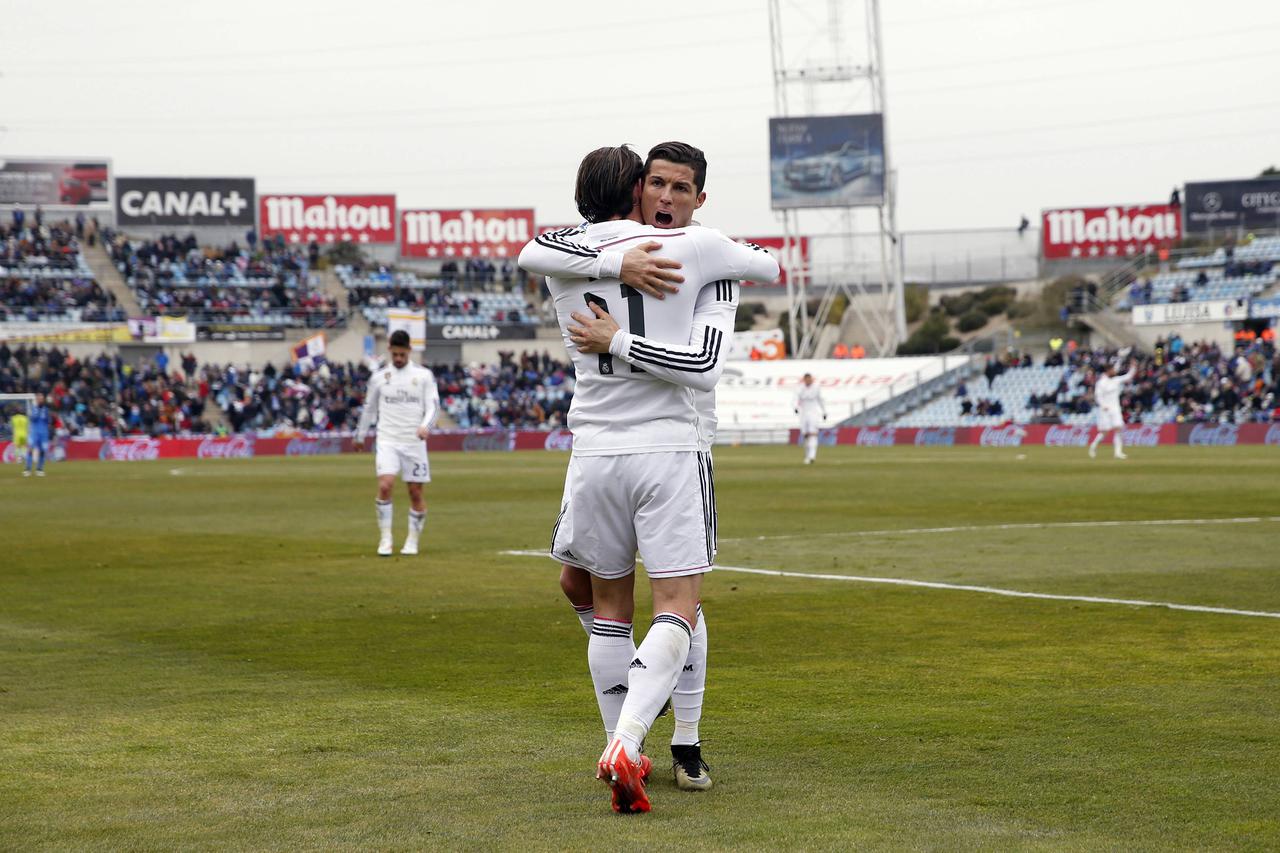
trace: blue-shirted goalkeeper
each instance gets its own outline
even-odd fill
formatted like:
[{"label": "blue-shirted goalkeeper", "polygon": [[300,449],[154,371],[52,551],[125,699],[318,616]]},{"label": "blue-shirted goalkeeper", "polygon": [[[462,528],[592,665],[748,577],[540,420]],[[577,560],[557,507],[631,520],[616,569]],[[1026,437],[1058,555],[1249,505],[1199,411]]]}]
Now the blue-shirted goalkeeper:
[{"label": "blue-shirted goalkeeper", "polygon": [[30,411],[28,423],[26,466],[24,473],[25,478],[31,476],[34,462],[36,477],[45,477],[44,468],[49,446],[52,417],[43,394],[36,393],[35,404]]}]

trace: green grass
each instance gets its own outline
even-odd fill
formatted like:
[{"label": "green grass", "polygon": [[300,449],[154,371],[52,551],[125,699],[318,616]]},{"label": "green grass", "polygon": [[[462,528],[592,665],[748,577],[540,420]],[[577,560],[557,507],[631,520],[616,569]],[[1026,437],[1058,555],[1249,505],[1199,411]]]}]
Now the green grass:
[{"label": "green grass", "polygon": [[[435,454],[425,555],[376,559],[370,457],[57,465],[46,480],[0,477],[0,849],[629,848],[1276,849],[1280,840],[1280,620],[719,571],[704,584],[712,655],[703,736],[717,787],[706,795],[677,792],[664,767],[670,719],[659,720],[649,746],[657,761],[650,816],[613,816],[592,769],[602,743],[578,622],[559,594],[554,563],[498,552],[545,547],[563,480],[564,454]],[[901,578],[1280,612],[1280,460],[1274,448],[1136,448],[1126,464],[1060,449],[823,448],[818,466],[802,468],[796,448],[725,448],[716,452],[724,565]],[[1225,518],[1264,517],[1253,524],[1087,527],[854,535],[850,532],[1068,521]],[[396,527],[402,536],[407,501],[398,494]]]}]

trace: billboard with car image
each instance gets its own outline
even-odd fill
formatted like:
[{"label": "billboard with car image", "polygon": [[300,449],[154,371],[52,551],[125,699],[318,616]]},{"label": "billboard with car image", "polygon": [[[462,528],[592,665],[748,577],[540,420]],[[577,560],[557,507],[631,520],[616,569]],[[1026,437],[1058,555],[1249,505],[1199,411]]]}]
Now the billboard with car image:
[{"label": "billboard with car image", "polygon": [[816,207],[878,206],[883,204],[885,191],[883,118],[881,114],[854,114],[854,115],[772,118],[769,123],[771,201],[773,209]]}]

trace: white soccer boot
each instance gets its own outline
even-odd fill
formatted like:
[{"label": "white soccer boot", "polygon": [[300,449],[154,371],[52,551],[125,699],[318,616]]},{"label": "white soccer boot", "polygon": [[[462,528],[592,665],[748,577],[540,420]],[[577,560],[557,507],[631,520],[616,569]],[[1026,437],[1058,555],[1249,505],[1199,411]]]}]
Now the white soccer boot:
[{"label": "white soccer boot", "polygon": [[1122,452],[1115,453],[1115,458],[1118,460],[1124,460],[1130,458]]},{"label": "white soccer boot", "polygon": [[378,545],[377,554],[380,556],[391,556],[393,552],[393,541],[390,532],[382,536]]},{"label": "white soccer boot", "polygon": [[29,470],[23,470],[22,475],[22,476],[27,478],[31,477],[31,471]]},{"label": "white soccer boot", "polygon": [[41,478],[46,476],[46,473],[42,470],[37,470],[36,475],[37,477],[41,477]]},{"label": "white soccer boot", "polygon": [[403,547],[400,552],[403,555],[413,556],[419,554],[418,540],[417,536],[410,534],[406,539]]}]

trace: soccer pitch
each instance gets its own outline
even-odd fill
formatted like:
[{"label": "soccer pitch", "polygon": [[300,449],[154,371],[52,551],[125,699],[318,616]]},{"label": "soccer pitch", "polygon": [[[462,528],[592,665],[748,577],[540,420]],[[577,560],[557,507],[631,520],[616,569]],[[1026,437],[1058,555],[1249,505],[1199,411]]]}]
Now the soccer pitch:
[{"label": "soccer pitch", "polygon": [[[722,565],[794,573],[793,577],[720,570],[704,584],[711,653],[702,735],[716,788],[700,795],[677,791],[668,772],[671,718],[659,719],[647,747],[655,762],[652,815],[615,816],[593,771],[603,740],[586,666],[586,637],[558,589],[552,561],[511,553],[546,548],[568,457],[564,454],[435,454],[423,556],[375,558],[372,457],[55,464],[46,480],[25,480],[7,466],[0,477],[0,848],[659,848],[1274,848],[1280,845],[1280,460],[1274,448],[1134,448],[1128,462],[1057,448],[822,448],[817,466],[801,467],[799,448],[721,448],[716,452]],[[403,539],[408,499],[396,488],[396,539]],[[1180,604],[1251,613],[1178,610],[1116,601]],[[637,634],[646,626],[647,587],[640,583]],[[880,577],[936,586],[870,583]]]}]

